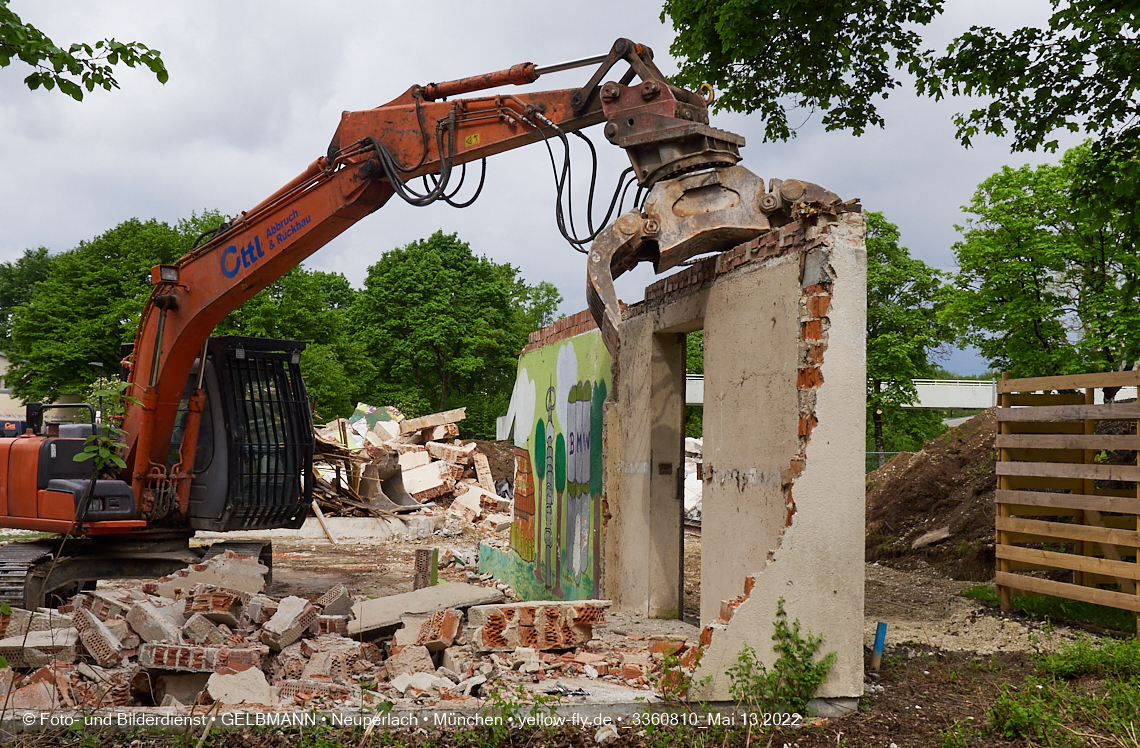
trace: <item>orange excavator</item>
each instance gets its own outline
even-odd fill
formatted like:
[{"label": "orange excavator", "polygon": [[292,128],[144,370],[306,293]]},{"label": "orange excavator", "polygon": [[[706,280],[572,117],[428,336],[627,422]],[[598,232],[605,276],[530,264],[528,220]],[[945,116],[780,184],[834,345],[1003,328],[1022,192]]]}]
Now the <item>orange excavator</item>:
[{"label": "orange excavator", "polygon": [[[499,72],[411,88],[384,107],[344,113],[325,155],[261,203],[200,238],[197,246],[175,263],[152,268],[153,290],[143,311],[134,344],[127,346],[121,368],[131,396],[123,421],[127,468],[92,475],[91,463],[74,460],[98,424],[52,422],[52,411],[69,406],[28,403],[25,434],[0,440],[0,526],[56,533],[67,537],[0,546],[0,597],[30,610],[94,585],[98,579],[159,577],[229,547],[259,556],[272,568],[268,542],[216,543],[208,549],[189,547],[195,530],[226,531],[299,527],[311,506],[313,437],[311,413],[299,367],[303,342],[210,336],[224,317],[352,225],[397,196],[418,207],[441,201],[460,207],[471,203],[456,198],[468,165],[503,151],[544,141],[555,169],[558,227],[576,250],[588,253],[588,298],[611,351],[618,351],[620,316],[612,279],[642,261],[652,261],[659,272],[700,253],[728,249],[794,217],[806,204],[838,202],[833,194],[797,180],[765,184],[738,164],[743,137],[710,127],[706,96],[673,86],[655,66],[650,48],[620,38],[606,55],[543,68],[527,62]],[[578,237],[562,206],[570,183],[569,136],[604,121],[604,137],[627,152],[631,161],[597,230],[590,215],[587,235]],[[491,88],[532,83],[546,73],[590,66],[595,70],[582,88],[452,98]],[[634,207],[611,224],[609,218],[635,183]],[[612,68],[629,65],[618,80],[601,83]],[[560,144],[567,153],[560,170],[554,155]]]}]

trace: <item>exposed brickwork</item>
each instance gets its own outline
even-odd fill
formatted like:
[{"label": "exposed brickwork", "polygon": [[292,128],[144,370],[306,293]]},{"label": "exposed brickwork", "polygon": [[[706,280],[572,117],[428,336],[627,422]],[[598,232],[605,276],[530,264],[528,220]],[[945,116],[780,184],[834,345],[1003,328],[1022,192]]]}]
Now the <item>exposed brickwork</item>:
[{"label": "exposed brickwork", "polygon": [[253,667],[260,668],[263,658],[269,653],[269,648],[264,646],[239,649],[145,643],[139,647],[138,660],[142,667],[195,672],[210,672],[233,673]]},{"label": "exposed brickwork", "polygon": [[593,319],[589,310],[585,310],[559,320],[548,326],[530,334],[527,345],[521,351],[520,355],[557,342],[572,337],[597,329],[597,325]]}]

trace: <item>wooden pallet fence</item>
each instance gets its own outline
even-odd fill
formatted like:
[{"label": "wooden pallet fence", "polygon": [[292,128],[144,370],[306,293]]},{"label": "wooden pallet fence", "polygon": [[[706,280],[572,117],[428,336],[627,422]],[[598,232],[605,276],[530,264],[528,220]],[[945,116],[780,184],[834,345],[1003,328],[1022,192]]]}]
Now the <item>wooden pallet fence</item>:
[{"label": "wooden pallet fence", "polygon": [[[1140,385],[1139,371],[1013,379],[1006,373],[998,384],[997,488],[996,497],[996,581],[1003,609],[1008,611],[1012,594],[1049,595],[1133,611],[1140,620],[1140,439],[1137,434],[1097,434],[1096,423],[1110,421],[1140,422],[1140,402],[1097,403],[1096,390]],[[1110,453],[1131,452],[1127,464],[1106,459]]]}]

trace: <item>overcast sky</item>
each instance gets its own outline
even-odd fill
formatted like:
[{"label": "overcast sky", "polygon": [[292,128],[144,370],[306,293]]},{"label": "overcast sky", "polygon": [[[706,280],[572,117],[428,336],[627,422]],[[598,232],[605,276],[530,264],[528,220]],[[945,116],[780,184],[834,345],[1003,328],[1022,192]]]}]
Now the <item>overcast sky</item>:
[{"label": "overcast sky", "polygon": [[[660,0],[545,2],[235,2],[53,1],[12,0],[10,7],[61,44],[110,37],[160,48],[171,79],[161,86],[149,72],[117,68],[121,91],[90,93],[80,104],[56,92],[26,91],[21,80],[31,69],[16,62],[0,71],[0,153],[6,178],[0,184],[0,260],[14,260],[28,247],[64,251],[133,217],[171,222],[210,207],[232,215],[259,202],[325,152],[342,110],[370,109],[394,98],[411,86],[490,71],[527,61],[542,65],[604,53],[620,35],[650,45],[666,75],[677,69],[668,51],[673,29],[659,20]],[[858,137],[825,131],[810,119],[790,143],[763,143],[760,119],[736,115],[714,115],[713,124],[747,137],[743,164],[761,177],[816,181],[845,198],[857,197],[898,225],[912,254],[939,268],[954,270],[955,227],[977,184],[1002,166],[1057,160],[1057,154],[1011,154],[1007,141],[981,136],[970,151],[956,143],[951,117],[968,103],[917,99],[905,85],[880,106],[887,126]],[[461,211],[442,204],[415,209],[395,199],[311,257],[308,268],[344,273],[356,286],[381,253],[440,230],[458,233],[476,252],[519,267],[528,282],[552,281],[565,297],[564,314],[584,309],[584,258],[563,242],[554,223],[554,181],[544,147],[536,145],[491,158],[483,196],[471,207]],[[947,14],[922,33],[939,47],[973,24],[1010,28],[1042,22],[1050,14],[1047,0],[947,0]],[[601,159],[600,185],[611,186],[628,159],[592,128]],[[637,301],[653,273],[645,265],[619,282],[619,296]],[[542,77],[533,88],[571,88],[584,82],[590,72],[581,69]],[[946,365],[961,374],[985,369],[979,357],[957,352]],[[574,162],[580,179],[588,170],[588,154],[581,149]],[[1079,136],[1061,135],[1062,148],[1077,144]]]}]

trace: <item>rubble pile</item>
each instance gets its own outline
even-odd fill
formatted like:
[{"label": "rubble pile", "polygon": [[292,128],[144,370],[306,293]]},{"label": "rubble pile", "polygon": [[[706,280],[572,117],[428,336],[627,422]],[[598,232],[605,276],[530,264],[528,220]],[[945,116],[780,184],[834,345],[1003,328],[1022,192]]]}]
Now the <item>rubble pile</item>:
[{"label": "rubble pile", "polygon": [[458,534],[464,525],[475,525],[492,532],[507,532],[511,521],[512,495],[509,483],[500,482],[501,494],[497,490],[488,458],[473,441],[460,441],[458,423],[465,418],[465,407],[408,420],[395,408],[381,408],[360,404],[350,418],[333,421],[318,428],[314,467],[316,492],[321,510],[330,515],[371,516],[418,513],[428,516],[446,516],[438,524],[449,526],[451,535]]},{"label": "rubble pile", "polygon": [[506,602],[498,589],[454,582],[372,600],[358,600],[341,584],[314,600],[297,597],[273,598],[264,592],[265,567],[255,559],[229,551],[167,577],[132,587],[84,591],[57,609],[15,610],[0,616],[0,650],[10,666],[0,670],[0,695],[10,708],[39,710],[161,706],[184,710],[214,704],[272,709],[364,707],[390,701],[403,706],[481,698],[502,685],[514,689],[517,683],[578,676],[649,690],[664,654],[696,653],[679,640],[642,642],[634,651],[608,648],[594,636],[594,626],[604,625],[609,601]]}]

